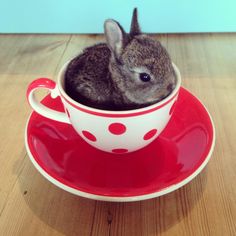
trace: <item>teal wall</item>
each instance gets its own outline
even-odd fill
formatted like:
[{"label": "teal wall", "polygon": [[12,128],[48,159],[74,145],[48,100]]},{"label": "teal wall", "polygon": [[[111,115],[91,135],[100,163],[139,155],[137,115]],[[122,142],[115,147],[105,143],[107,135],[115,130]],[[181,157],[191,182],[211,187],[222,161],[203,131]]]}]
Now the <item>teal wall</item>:
[{"label": "teal wall", "polygon": [[0,0],[0,33],[103,33],[103,23],[106,18],[113,18],[119,21],[127,31],[129,27],[133,7],[138,6],[140,24],[144,32],[152,33],[153,32],[163,33],[186,32],[236,32],[236,0],[183,0],[129,1],[122,0],[116,1],[108,1],[102,0],[98,1],[84,0],[83,1],[77,0]]}]

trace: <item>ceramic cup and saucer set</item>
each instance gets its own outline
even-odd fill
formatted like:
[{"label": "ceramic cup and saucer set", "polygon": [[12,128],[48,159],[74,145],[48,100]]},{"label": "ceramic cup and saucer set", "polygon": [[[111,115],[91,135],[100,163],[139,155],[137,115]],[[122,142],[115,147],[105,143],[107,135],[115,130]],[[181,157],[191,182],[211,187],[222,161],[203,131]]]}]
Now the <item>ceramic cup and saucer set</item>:
[{"label": "ceramic cup and saucer set", "polygon": [[[69,61],[59,71],[57,82],[47,78],[41,78],[34,80],[27,88],[27,99],[33,110],[27,122],[25,133],[25,144],[30,159],[39,172],[51,182],[64,190],[83,197],[98,200],[124,202],[142,200],[160,196],[173,191],[188,183],[201,172],[210,159],[215,144],[215,134],[213,122],[209,113],[203,104],[191,93],[181,86],[181,76],[178,67],[173,64],[177,77],[177,86],[168,97],[157,103],[143,108],[123,111],[115,111],[95,109],[76,102],[67,95],[64,89],[64,74]],[[40,102],[35,98],[35,91],[40,88],[48,89],[50,93]]]}]

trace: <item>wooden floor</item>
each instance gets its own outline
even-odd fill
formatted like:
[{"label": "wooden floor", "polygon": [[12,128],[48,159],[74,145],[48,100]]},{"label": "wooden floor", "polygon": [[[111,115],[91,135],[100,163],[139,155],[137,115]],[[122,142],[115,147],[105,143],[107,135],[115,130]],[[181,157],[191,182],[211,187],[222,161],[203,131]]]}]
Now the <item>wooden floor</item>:
[{"label": "wooden floor", "polygon": [[236,109],[236,34],[194,34],[192,35],[162,35],[156,36],[168,50],[173,60],[179,67],[183,77],[183,86],[199,97],[209,110],[215,123],[216,131],[216,146],[211,160],[203,172],[187,185],[176,191],[158,198],[135,203],[116,203],[100,202],[75,196],[56,187],[41,176],[31,163],[27,155],[24,145],[24,130],[26,122],[31,110],[26,101],[25,94],[27,86],[35,78],[44,76],[55,79],[58,71],[62,64],[82,50],[82,48],[103,40],[103,36],[90,35],[0,35],[0,171],[0,235],[44,236],[67,235],[85,236],[90,235],[112,235],[130,236],[149,235],[192,236],[196,235],[223,236],[236,235]]}]

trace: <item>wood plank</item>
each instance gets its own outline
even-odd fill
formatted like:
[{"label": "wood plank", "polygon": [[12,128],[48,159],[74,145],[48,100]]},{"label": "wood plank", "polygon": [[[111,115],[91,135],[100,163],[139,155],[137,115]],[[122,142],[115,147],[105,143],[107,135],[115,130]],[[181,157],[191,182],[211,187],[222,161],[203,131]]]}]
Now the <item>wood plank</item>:
[{"label": "wood plank", "polygon": [[[90,231],[90,222],[93,218],[94,201],[81,198],[78,197],[61,190],[50,183],[37,172],[28,159],[27,158],[27,163],[22,174],[19,178],[11,193],[9,200],[1,217],[0,226],[1,232],[4,232],[4,235],[84,235],[88,235]],[[12,225],[12,222],[15,222],[13,227],[8,227]]]},{"label": "wood plank", "polygon": [[[1,119],[0,126],[1,131],[0,136],[1,143],[0,148],[0,160],[2,167],[0,173],[0,184],[1,188],[0,195],[0,212],[5,208],[6,201],[20,174],[24,165],[24,160],[26,157],[26,151],[24,145],[24,129],[30,110],[25,97],[26,88],[30,81],[41,76],[40,73],[45,74],[45,75],[54,73],[56,64],[59,61],[69,36],[63,36],[64,44],[61,44],[61,48],[59,51],[59,45],[57,48],[51,49],[49,45],[52,45],[53,41],[58,42],[58,38],[50,36],[43,39],[42,36],[22,35],[18,36],[14,35],[5,35],[0,37],[0,44],[1,48],[0,53],[0,85],[1,89],[0,98],[0,108],[1,112],[0,121]],[[53,57],[46,63],[41,59],[45,56],[39,57],[37,56],[43,54],[48,57]],[[33,57],[40,58],[37,62]],[[43,53],[43,50],[48,53]],[[42,52],[38,49],[41,48]],[[49,47],[50,49],[44,49]]]}]

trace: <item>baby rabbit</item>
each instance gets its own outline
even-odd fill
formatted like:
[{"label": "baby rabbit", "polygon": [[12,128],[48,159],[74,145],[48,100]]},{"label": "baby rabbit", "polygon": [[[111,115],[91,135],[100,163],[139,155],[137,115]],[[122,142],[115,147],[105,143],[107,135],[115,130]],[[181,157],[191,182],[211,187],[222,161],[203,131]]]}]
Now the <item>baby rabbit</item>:
[{"label": "baby rabbit", "polygon": [[105,21],[104,28],[107,44],[101,43],[84,49],[83,53],[74,58],[68,65],[65,74],[65,89],[67,94],[73,99],[85,105],[99,109],[112,110],[120,110],[135,109],[147,106],[157,102],[168,96],[175,87],[176,83],[176,78],[174,70],[172,66],[171,60],[166,50],[159,41],[154,40],[146,35],[141,33],[137,18],[137,9],[135,8],[133,12],[130,34],[126,33],[119,23],[114,20],[109,19]]}]

